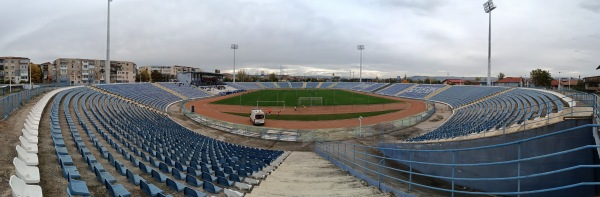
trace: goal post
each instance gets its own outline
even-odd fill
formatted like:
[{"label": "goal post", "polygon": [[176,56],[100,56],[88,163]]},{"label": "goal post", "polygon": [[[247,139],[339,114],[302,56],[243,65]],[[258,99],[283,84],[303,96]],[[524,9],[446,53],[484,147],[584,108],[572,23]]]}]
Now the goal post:
[{"label": "goal post", "polygon": [[323,106],[323,97],[298,97],[298,105],[303,106]]},{"label": "goal post", "polygon": [[270,107],[281,107],[285,110],[286,105],[285,102],[286,101],[265,101],[257,100],[257,102],[256,107],[260,109],[261,106]]}]

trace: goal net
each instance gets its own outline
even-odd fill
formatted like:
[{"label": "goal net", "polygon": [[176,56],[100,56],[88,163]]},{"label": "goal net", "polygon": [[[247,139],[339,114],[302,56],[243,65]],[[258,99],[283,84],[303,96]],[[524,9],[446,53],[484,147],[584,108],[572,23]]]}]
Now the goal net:
[{"label": "goal net", "polygon": [[259,109],[261,109],[261,107],[275,107],[282,110],[285,110],[285,101],[259,101],[261,100],[257,101],[256,107]]},{"label": "goal net", "polygon": [[322,106],[323,104],[323,97],[299,97],[298,100],[298,105],[301,106]]}]

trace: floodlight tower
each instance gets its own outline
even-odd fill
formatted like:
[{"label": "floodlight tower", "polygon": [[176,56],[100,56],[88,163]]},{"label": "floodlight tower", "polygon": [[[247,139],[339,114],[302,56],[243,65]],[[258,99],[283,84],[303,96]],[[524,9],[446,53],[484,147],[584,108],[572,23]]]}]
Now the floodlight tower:
[{"label": "floodlight tower", "polygon": [[488,39],[488,71],[487,82],[487,86],[491,86],[491,11],[495,9],[496,7],[493,3],[493,1],[492,0],[488,0],[487,2],[483,4],[484,9],[485,13],[488,13],[489,15],[489,20]]},{"label": "floodlight tower", "polygon": [[232,48],[234,52],[233,55],[233,82],[234,84],[236,79],[235,76],[235,52],[237,48],[238,50],[238,45],[236,44],[231,44],[231,50]]},{"label": "floodlight tower", "polygon": [[106,84],[110,84],[110,4],[112,1],[113,0],[108,0],[107,19],[107,49],[105,67],[105,71],[106,69],[105,76],[105,82]]},{"label": "floodlight tower", "polygon": [[364,49],[364,45],[358,45],[357,48],[360,52],[360,65],[359,78],[359,82],[362,82],[362,52],[365,48]]}]

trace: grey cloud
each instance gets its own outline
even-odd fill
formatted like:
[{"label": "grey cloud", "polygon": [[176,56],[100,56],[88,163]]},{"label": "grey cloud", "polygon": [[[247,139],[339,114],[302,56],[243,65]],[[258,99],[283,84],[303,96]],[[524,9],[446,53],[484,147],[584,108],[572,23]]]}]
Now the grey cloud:
[{"label": "grey cloud", "polygon": [[[170,1],[148,0],[114,0],[111,7],[111,59],[129,60],[141,65],[179,65],[196,66],[209,71],[220,69],[224,72],[231,72],[233,65],[233,51],[228,47],[233,43],[240,44],[236,54],[236,68],[278,73],[282,65],[288,74],[332,74],[347,76],[350,70],[359,71],[359,52],[355,45],[364,44],[366,48],[363,52],[363,73],[367,76],[391,77],[409,75],[444,75],[485,76],[487,72],[487,17],[480,6],[484,1],[468,2],[453,0],[437,0],[425,1],[409,0],[395,1],[389,0],[367,1],[352,0],[226,1],[211,0],[203,1],[188,0]],[[496,2],[500,8],[494,11],[492,42],[492,76],[502,71],[508,75],[521,75],[539,67],[591,74],[590,65],[597,65],[600,54],[600,27],[591,24],[598,24],[596,1],[528,1],[507,0]],[[51,61],[59,57],[104,58],[106,50],[106,2],[85,2],[74,0],[21,1],[9,0],[2,5],[16,8],[0,12],[0,24],[11,27],[0,31],[0,56],[9,55],[30,57],[35,62]],[[33,14],[14,16],[24,9]],[[581,7],[590,8],[592,12],[582,11]]]},{"label": "grey cloud", "polygon": [[579,4],[580,7],[586,10],[591,11],[596,13],[600,13],[600,1],[594,0],[586,0],[588,1],[584,1]]}]

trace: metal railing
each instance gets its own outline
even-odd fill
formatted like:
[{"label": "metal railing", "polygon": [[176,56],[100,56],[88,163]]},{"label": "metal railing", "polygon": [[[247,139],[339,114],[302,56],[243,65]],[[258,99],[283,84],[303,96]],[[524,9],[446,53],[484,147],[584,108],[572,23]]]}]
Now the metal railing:
[{"label": "metal railing", "polygon": [[[600,103],[600,97],[592,94],[583,94],[579,92],[562,92],[568,97],[578,102],[580,106],[588,107],[587,110],[573,111],[573,107],[565,109],[563,113],[538,121],[550,123],[550,119],[564,119],[582,112],[592,117],[593,124],[587,124],[538,135],[534,135],[509,142],[505,141],[494,145],[480,145],[469,148],[452,148],[461,146],[459,142],[447,146],[436,143],[409,143],[405,142],[381,143],[377,146],[368,146],[347,142],[316,142],[315,152],[339,167],[385,192],[391,192],[397,196],[428,195],[452,196],[457,195],[545,195],[549,192],[556,192],[587,189],[588,192],[593,191],[591,187],[600,185],[597,179],[587,180],[583,178],[564,184],[554,184],[552,179],[565,173],[572,173],[571,178],[583,174],[592,174],[600,168],[593,160],[598,157],[600,148],[597,132],[600,114],[597,109]],[[561,147],[557,142],[562,140],[571,141],[568,147]],[[549,149],[548,152],[538,151],[538,148]],[[596,140],[595,144],[588,142],[592,137]],[[573,136],[580,136],[575,141]],[[515,125],[515,127],[523,127],[523,125]],[[545,165],[553,166],[545,169]],[[437,179],[436,184],[430,184]],[[583,159],[587,161],[573,161]]]},{"label": "metal railing", "polygon": [[288,129],[264,127],[260,127],[233,123],[209,118],[192,112],[184,106],[187,101],[181,103],[181,111],[188,117],[206,126],[216,129],[235,134],[271,140],[311,142],[316,141],[327,141],[370,137],[400,130],[417,124],[431,117],[436,111],[435,105],[431,102],[426,102],[426,111],[420,113],[412,116],[397,120],[370,125],[365,125],[358,127],[332,128],[330,129]]},{"label": "metal railing", "polygon": [[0,120],[4,120],[26,103],[32,98],[40,94],[48,92],[52,90],[57,89],[57,87],[40,87],[33,89],[29,90],[25,90],[18,92],[10,94],[0,98]]}]

